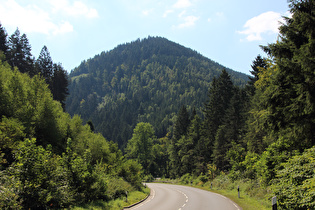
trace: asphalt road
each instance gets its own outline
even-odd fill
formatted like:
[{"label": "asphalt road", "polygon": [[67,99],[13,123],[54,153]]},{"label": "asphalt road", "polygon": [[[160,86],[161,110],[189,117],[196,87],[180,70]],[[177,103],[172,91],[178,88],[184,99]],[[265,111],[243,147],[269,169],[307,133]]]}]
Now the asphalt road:
[{"label": "asphalt road", "polygon": [[185,186],[164,184],[156,183],[148,183],[147,185],[151,190],[151,194],[148,199],[138,205],[129,209],[136,210],[134,209],[141,210],[241,210],[241,208],[236,204],[229,199],[221,195],[207,191],[195,188]]}]

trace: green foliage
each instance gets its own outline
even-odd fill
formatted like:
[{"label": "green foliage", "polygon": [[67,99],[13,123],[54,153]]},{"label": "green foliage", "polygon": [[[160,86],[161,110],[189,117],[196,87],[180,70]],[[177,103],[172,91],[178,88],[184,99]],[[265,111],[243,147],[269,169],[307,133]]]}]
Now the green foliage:
[{"label": "green foliage", "polygon": [[301,155],[296,155],[291,158],[286,162],[282,164],[283,169],[277,171],[276,176],[273,185],[273,190],[278,200],[279,206],[284,209],[315,209],[315,151],[315,146],[310,149],[306,149]]},{"label": "green foliage", "polygon": [[8,209],[12,208],[16,209],[29,208],[33,209],[54,208],[63,208],[72,205],[92,201],[98,199],[110,199],[108,188],[108,177],[115,179],[124,178],[131,189],[139,189],[141,185],[141,166],[136,162],[124,161],[122,153],[114,143],[107,142],[105,138],[99,134],[92,133],[89,125],[83,126],[80,117],[75,116],[71,119],[69,115],[64,113],[60,103],[54,101],[46,83],[39,75],[30,78],[27,74],[23,74],[0,61],[0,90],[1,102],[0,109],[1,113],[0,128],[0,172],[1,176],[0,207]]},{"label": "green foliage", "polygon": [[140,122],[142,123],[138,123],[134,130],[133,135],[133,136],[128,142],[128,144],[126,150],[126,156],[133,159],[137,160],[142,166],[146,175],[150,173],[149,168],[149,166],[153,159],[152,152],[153,142],[155,139],[154,130],[151,124]]},{"label": "green foliage", "polygon": [[109,200],[110,199],[116,199],[120,197],[125,197],[126,193],[132,192],[134,190],[130,183],[129,183],[121,178],[108,178],[106,181],[108,187],[107,190],[106,194]]},{"label": "green foliage", "polygon": [[10,175],[7,171],[2,171],[1,169],[0,174],[0,208],[3,209],[23,209],[22,202],[22,201],[19,196],[19,192],[22,190],[22,186],[20,181],[15,177]]},{"label": "green foliage", "polygon": [[192,174],[186,173],[188,174],[183,174],[185,175],[181,176],[180,181],[182,184],[190,184],[191,183],[193,179],[191,175]]},{"label": "green foliage", "polygon": [[6,55],[8,63],[13,67],[17,67],[23,73],[29,73],[30,75],[34,75],[34,70],[33,66],[34,62],[33,57],[31,53],[31,47],[27,38],[26,34],[20,35],[20,32],[17,28],[16,31],[10,36],[7,44],[8,48],[6,52]]},{"label": "green foliage", "polygon": [[[150,37],[145,39],[121,45],[108,52],[103,52],[93,58],[83,62],[70,73],[71,83],[69,87],[70,94],[67,100],[67,111],[72,115],[77,114],[81,115],[84,121],[92,120],[95,126],[96,131],[100,132],[108,139],[118,143],[119,148],[125,148],[128,140],[132,137],[133,129],[138,122],[149,122],[154,128],[158,138],[165,136],[174,122],[174,118],[181,106],[185,105],[188,111],[192,111],[195,106],[197,113],[202,113],[203,102],[207,99],[207,90],[214,76],[218,76],[224,67],[191,50],[160,37]],[[240,74],[227,69],[236,85],[244,85],[247,79],[246,75]]]},{"label": "green foliage", "polygon": [[7,34],[4,28],[0,24],[0,60],[8,62],[12,68],[17,68],[20,72],[25,73],[31,76],[40,75],[45,79],[46,83],[53,94],[53,98],[61,103],[63,108],[65,108],[65,100],[68,94],[68,80],[67,73],[60,64],[53,64],[50,54],[46,46],[43,47],[37,60],[35,61],[33,56],[31,52],[31,46],[26,35],[27,34],[20,35],[20,32],[18,28],[7,40]]},{"label": "green foliage", "polygon": [[69,205],[73,199],[69,182],[64,175],[66,172],[62,164],[62,159],[59,157],[54,155],[50,149],[46,150],[40,146],[36,146],[36,142],[35,139],[30,140],[26,138],[24,141],[19,143],[18,148],[14,153],[16,161],[12,165],[7,172],[8,173],[17,180],[14,184],[19,188],[17,195],[19,196],[19,200],[22,201],[23,207],[35,209],[36,208],[42,208],[54,206],[55,207],[64,207]]},{"label": "green foliage", "polygon": [[286,23],[280,27],[280,41],[263,48],[274,60],[277,66],[277,69],[272,76],[269,87],[264,91],[266,108],[269,112],[268,127],[280,133],[276,133],[276,138],[281,137],[288,138],[284,135],[288,132],[281,132],[290,130],[294,136],[291,143],[291,149],[302,149],[309,148],[315,143],[314,100],[315,97],[314,84],[315,79],[314,70],[315,65],[314,60],[315,55],[314,46],[314,30],[315,18],[314,11],[315,5],[313,1],[295,1],[291,0],[290,5],[292,16],[291,18],[286,18]]},{"label": "green foliage", "polygon": [[263,70],[260,69],[267,69],[267,63],[266,59],[263,58],[259,55],[258,55],[253,62],[253,64],[251,66],[252,70],[249,72],[253,75],[249,77],[249,79],[248,83],[246,87],[250,94],[253,95],[255,94],[255,83],[259,78],[259,72]]},{"label": "green foliage", "polygon": [[124,180],[128,182],[133,186],[139,189],[141,188],[141,186],[142,178],[141,180],[142,175],[141,173],[142,167],[137,161],[133,160],[126,160],[128,161],[124,161],[120,168],[118,170],[118,176],[122,177]]}]

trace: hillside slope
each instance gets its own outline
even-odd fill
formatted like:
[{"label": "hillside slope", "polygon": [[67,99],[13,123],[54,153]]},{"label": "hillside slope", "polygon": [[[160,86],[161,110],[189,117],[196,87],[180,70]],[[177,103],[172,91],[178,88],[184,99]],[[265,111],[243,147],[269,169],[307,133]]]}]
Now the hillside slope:
[{"label": "hillside slope", "polygon": [[[86,121],[91,119],[97,132],[101,132],[107,139],[117,142],[122,149],[131,137],[133,129],[137,123],[142,121],[151,123],[156,129],[156,135],[160,137],[166,134],[176,115],[181,105],[186,105],[190,111],[194,108],[200,113],[207,98],[208,89],[213,78],[218,76],[224,67],[192,50],[161,37],[148,37],[148,38],[121,45],[108,52],[104,52],[82,63],[70,73],[71,83],[69,87],[70,94],[66,103],[66,109],[71,115],[78,114]],[[227,69],[234,83],[241,86],[245,84],[248,79],[247,75]]]}]

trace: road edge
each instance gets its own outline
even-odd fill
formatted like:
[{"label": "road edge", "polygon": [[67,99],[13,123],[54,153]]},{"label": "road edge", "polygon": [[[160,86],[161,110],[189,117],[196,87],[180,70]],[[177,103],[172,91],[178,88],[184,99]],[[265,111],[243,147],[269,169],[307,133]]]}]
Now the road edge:
[{"label": "road edge", "polygon": [[218,195],[219,196],[223,197],[228,200],[239,210],[243,210],[243,208],[234,200],[233,200],[230,198],[226,196],[219,193],[220,192],[215,192],[212,190],[206,188],[200,187],[194,185],[184,184],[168,182],[161,181],[163,182],[156,181],[152,182],[154,183],[169,184],[183,186],[191,187],[202,190],[210,192]]},{"label": "road edge", "polygon": [[151,189],[150,188],[150,193],[143,199],[135,203],[125,207],[124,206],[122,210],[131,208],[145,201],[150,197],[151,193]]}]

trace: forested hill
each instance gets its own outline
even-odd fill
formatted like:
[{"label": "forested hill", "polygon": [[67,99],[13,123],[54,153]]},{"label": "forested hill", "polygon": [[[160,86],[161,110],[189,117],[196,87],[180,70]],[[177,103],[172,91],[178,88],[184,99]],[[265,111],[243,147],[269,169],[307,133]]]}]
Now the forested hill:
[{"label": "forested hill", "polygon": [[[86,121],[91,120],[95,127],[96,131],[100,132],[108,139],[118,143],[120,148],[124,148],[127,142],[131,137],[133,129],[138,122],[149,122],[154,126],[158,137],[165,136],[181,105],[187,105],[188,110],[192,111],[194,107],[197,112],[201,112],[203,105],[207,99],[207,95],[212,79],[219,76],[224,67],[217,63],[188,48],[160,37],[149,37],[144,39],[121,45],[110,51],[102,53],[82,63],[70,73],[71,83],[69,87],[69,96],[66,103],[66,109],[71,115],[78,114]],[[247,75],[227,69],[235,85],[243,86],[248,79]]]}]

